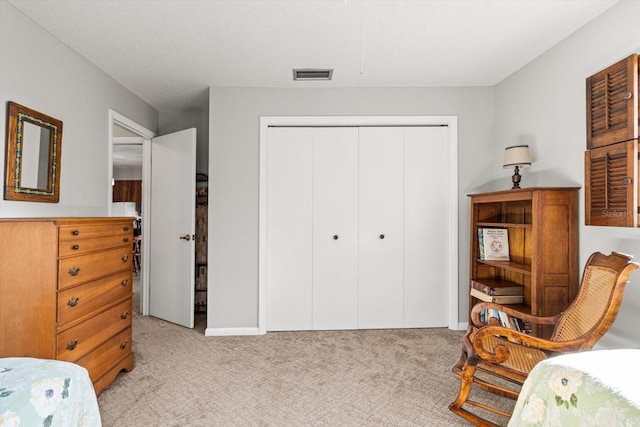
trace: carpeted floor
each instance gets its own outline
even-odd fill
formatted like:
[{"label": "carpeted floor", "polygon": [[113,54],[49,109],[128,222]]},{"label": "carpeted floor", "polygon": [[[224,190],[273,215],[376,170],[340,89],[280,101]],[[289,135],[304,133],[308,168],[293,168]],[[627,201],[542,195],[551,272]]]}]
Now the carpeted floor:
[{"label": "carpeted floor", "polygon": [[[112,385],[101,394],[98,399],[104,426],[451,426],[468,424],[450,412],[447,407],[456,395],[460,380],[449,370],[459,356],[462,332],[438,329],[284,332],[272,332],[262,336],[226,337],[204,337],[205,316],[197,316],[196,328],[191,330],[153,318],[136,314],[133,320],[133,348],[136,359],[135,369],[129,373],[120,373]],[[492,402],[501,398],[484,393]],[[514,403],[507,401],[501,406],[510,409]]]}]

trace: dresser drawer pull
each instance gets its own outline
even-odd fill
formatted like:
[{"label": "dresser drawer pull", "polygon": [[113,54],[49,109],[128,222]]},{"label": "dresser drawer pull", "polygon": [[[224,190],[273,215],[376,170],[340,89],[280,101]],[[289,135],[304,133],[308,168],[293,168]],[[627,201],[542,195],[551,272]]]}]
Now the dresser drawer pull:
[{"label": "dresser drawer pull", "polygon": [[74,350],[76,347],[78,343],[78,341],[79,340],[75,339],[74,340],[68,343],[66,347],[69,350]]},{"label": "dresser drawer pull", "polygon": [[126,311],[122,313],[120,317],[122,318],[120,319],[126,319],[128,316],[128,311]]},{"label": "dresser drawer pull", "polygon": [[124,237],[123,242],[128,243],[129,242],[129,238],[125,238]]},{"label": "dresser drawer pull", "polygon": [[72,248],[72,250],[79,250],[80,246],[79,248],[79,245],[75,244],[77,245],[73,245]]},{"label": "dresser drawer pull", "polygon": [[67,304],[71,307],[75,307],[78,303],[79,301],[79,297],[72,297],[68,302]]},{"label": "dresser drawer pull", "polygon": [[122,262],[127,262],[129,258],[128,255],[126,255],[121,258],[122,260]]},{"label": "dresser drawer pull", "polygon": [[78,267],[73,267],[67,272],[72,276],[77,276],[80,270],[80,268]]},{"label": "dresser drawer pull", "polygon": [[124,226],[123,231],[129,231],[129,227],[127,227],[129,226],[125,227]]},{"label": "dresser drawer pull", "polygon": [[125,349],[127,347],[128,343],[128,341],[125,341],[121,343],[120,346],[121,349]]},{"label": "dresser drawer pull", "polygon": [[125,279],[121,281],[121,286],[123,286],[123,287],[127,285],[128,283],[128,279]]},{"label": "dresser drawer pull", "polygon": [[72,235],[77,236],[80,234],[79,230],[73,230],[72,233]]}]

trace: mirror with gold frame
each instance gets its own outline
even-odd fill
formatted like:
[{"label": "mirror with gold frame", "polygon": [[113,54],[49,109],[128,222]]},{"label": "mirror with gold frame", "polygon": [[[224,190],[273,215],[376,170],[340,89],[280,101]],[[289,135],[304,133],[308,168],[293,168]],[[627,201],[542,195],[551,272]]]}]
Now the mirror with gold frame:
[{"label": "mirror with gold frame", "polygon": [[62,121],[23,106],[14,102],[8,102],[8,120],[5,165],[5,187],[4,200],[47,202],[58,203],[60,193],[60,175],[62,132]]}]

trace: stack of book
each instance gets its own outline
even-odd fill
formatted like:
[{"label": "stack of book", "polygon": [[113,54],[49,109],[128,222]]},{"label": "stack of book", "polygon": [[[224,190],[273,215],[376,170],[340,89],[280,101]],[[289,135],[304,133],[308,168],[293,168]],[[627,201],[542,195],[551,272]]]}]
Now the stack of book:
[{"label": "stack of book", "polygon": [[[486,302],[491,302],[504,305],[507,304],[522,304],[524,301],[524,286],[516,283],[497,279],[483,279],[480,281],[472,280],[470,295],[478,300]],[[504,327],[530,334],[532,329],[530,322],[526,322],[521,319],[511,316],[497,309],[486,309],[481,311],[480,316],[481,322],[487,324],[498,324]]]},{"label": "stack of book", "polygon": [[473,297],[485,302],[491,302],[499,304],[522,304],[524,301],[524,287],[516,283],[493,279],[484,279],[481,281],[471,280],[471,286],[470,295]]},{"label": "stack of book", "polygon": [[503,327],[515,330],[530,335],[532,332],[532,327],[531,323],[505,313],[496,309],[489,309],[485,310],[482,310],[480,314],[480,319],[483,324],[492,324],[491,319],[494,318]]}]

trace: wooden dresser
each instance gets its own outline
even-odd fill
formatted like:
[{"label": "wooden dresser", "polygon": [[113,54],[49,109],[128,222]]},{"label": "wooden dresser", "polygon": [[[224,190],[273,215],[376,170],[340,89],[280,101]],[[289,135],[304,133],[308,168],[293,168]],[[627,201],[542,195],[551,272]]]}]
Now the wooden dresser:
[{"label": "wooden dresser", "polygon": [[59,218],[35,219],[0,219],[0,357],[24,356],[62,360],[77,363],[88,370],[97,395],[108,386],[121,370],[131,371],[134,365],[132,349],[132,265],[133,218]]}]

